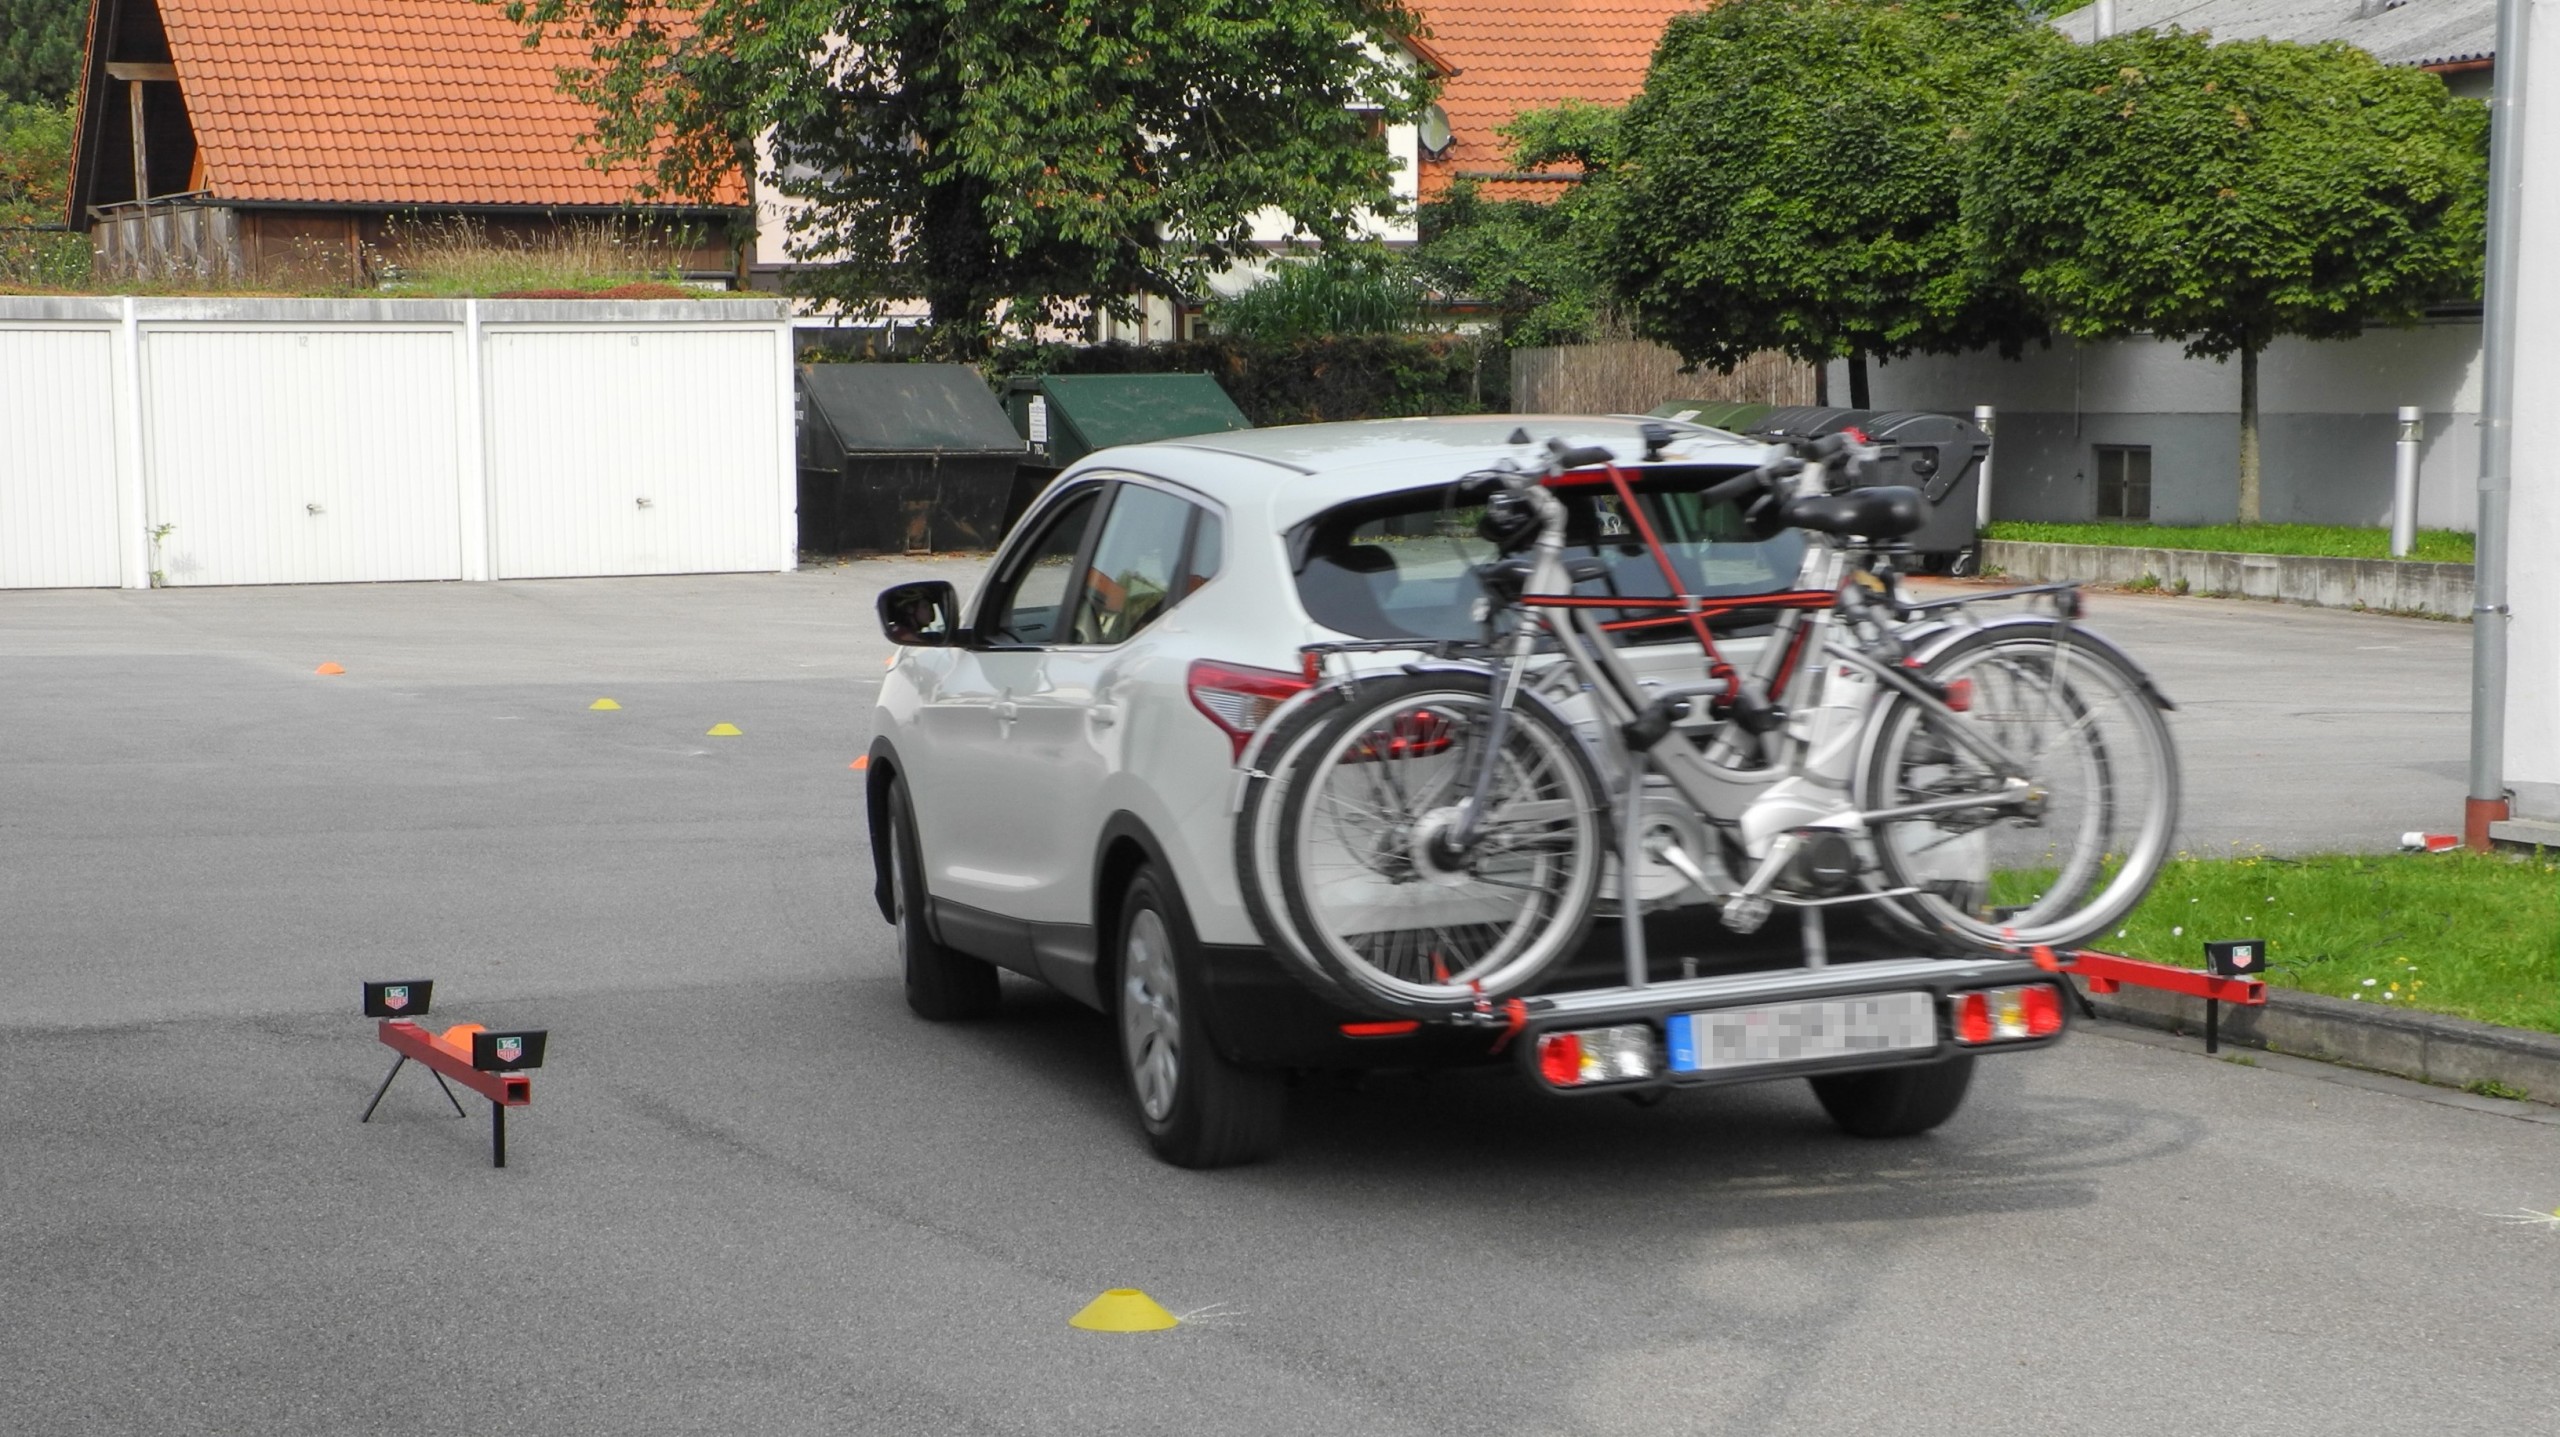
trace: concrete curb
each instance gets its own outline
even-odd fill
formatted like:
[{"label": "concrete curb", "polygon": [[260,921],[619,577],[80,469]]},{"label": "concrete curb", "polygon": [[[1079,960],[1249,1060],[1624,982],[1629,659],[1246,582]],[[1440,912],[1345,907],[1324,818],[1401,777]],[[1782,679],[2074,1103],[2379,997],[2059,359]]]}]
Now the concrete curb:
[{"label": "concrete curb", "polygon": [[[2271,987],[2264,1008],[2224,1007],[2219,1030],[2225,1043],[2315,1058],[2453,1087],[2491,1081],[2547,1104],[2560,1105],[2560,1036]],[[2131,987],[2091,1001],[2102,1017],[2177,1032],[2200,1033],[2204,1024],[2202,999]]]},{"label": "concrete curb", "polygon": [[1986,540],[1981,547],[1980,564],[2022,582],[2076,581],[2129,586],[2148,578],[2171,590],[2184,581],[2188,593],[2281,600],[2323,607],[2424,613],[2449,618],[2468,618],[2473,604],[2473,573],[2471,565],[2392,560],[2371,560]]}]

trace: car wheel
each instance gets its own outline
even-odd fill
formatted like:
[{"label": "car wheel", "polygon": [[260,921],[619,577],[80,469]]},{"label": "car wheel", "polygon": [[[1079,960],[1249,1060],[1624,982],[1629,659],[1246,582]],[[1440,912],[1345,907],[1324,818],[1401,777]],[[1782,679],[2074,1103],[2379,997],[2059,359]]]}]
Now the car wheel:
[{"label": "car wheel", "polygon": [[907,1003],[917,1015],[935,1022],[979,1018],[994,1014],[999,1004],[998,977],[994,966],[947,947],[933,938],[927,918],[927,893],[913,819],[903,782],[892,782],[886,799],[892,922],[902,966]]},{"label": "car wheel", "polygon": [[1932,1064],[1810,1079],[1816,1097],[1839,1129],[1861,1138],[1911,1137],[1944,1123],[1961,1107],[1973,1073],[1974,1055],[1962,1054]]},{"label": "car wheel", "polygon": [[1122,904],[1115,951],[1116,1009],[1124,1066],[1147,1138],[1159,1157],[1183,1168],[1213,1168],[1247,1163],[1276,1155],[1282,1141],[1286,1098],[1280,1075],[1237,1067],[1217,1052],[1206,1031],[1198,947],[1176,893],[1154,870],[1143,868],[1131,879]]}]

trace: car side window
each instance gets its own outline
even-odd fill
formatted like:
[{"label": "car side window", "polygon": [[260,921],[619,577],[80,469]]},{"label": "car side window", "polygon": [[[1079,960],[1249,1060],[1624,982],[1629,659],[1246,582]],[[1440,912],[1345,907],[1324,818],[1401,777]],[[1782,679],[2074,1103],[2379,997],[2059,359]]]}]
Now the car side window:
[{"label": "car side window", "polygon": [[1122,486],[1114,499],[1084,578],[1084,595],[1074,622],[1074,643],[1116,645],[1140,632],[1189,591],[1183,584],[1186,553],[1198,506],[1160,490],[1133,484]]},{"label": "car side window", "polygon": [[1035,539],[1019,554],[980,629],[982,640],[993,644],[1033,646],[1064,642],[1067,634],[1069,605],[1080,595],[1073,570],[1096,512],[1099,490],[1093,490],[1069,500]]}]

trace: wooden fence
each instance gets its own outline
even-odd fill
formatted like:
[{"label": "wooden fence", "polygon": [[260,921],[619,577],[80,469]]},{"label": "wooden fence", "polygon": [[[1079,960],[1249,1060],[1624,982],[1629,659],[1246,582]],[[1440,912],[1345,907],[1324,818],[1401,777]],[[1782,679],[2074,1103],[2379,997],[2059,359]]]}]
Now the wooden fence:
[{"label": "wooden fence", "polygon": [[1765,403],[1780,407],[1815,403],[1815,370],[1774,352],[1755,355],[1727,375],[1706,367],[1684,374],[1678,355],[1665,347],[1643,341],[1619,341],[1576,346],[1516,349],[1511,354],[1513,408],[1524,413],[1641,414],[1672,400]]}]

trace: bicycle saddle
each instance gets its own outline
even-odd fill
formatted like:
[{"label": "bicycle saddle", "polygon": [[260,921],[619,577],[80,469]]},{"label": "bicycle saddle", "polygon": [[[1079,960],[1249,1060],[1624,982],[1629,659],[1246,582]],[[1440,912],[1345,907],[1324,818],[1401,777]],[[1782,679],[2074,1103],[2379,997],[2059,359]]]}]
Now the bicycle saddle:
[{"label": "bicycle saddle", "polygon": [[1917,531],[1928,521],[1928,509],[1919,491],[1905,486],[1874,486],[1831,495],[1800,496],[1786,502],[1780,516],[1783,523],[1793,527],[1839,535],[1854,535],[1872,538],[1898,538]]}]

